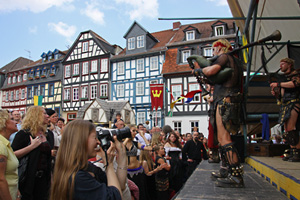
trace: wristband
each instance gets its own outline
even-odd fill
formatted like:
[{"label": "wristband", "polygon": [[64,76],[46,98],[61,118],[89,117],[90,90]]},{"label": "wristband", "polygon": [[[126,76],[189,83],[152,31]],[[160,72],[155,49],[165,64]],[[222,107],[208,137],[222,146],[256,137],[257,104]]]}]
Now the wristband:
[{"label": "wristband", "polygon": [[141,149],[144,150],[145,145],[143,145],[142,144]]}]

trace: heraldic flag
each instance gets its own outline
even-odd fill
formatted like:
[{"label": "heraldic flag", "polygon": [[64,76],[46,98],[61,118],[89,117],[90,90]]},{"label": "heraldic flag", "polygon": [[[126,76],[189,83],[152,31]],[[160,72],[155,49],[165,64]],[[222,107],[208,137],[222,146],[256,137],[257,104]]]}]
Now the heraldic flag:
[{"label": "heraldic flag", "polygon": [[157,110],[158,108],[159,107],[163,108],[163,91],[164,91],[163,89],[164,85],[162,84],[150,84],[151,101],[151,108],[153,111],[153,108]]}]

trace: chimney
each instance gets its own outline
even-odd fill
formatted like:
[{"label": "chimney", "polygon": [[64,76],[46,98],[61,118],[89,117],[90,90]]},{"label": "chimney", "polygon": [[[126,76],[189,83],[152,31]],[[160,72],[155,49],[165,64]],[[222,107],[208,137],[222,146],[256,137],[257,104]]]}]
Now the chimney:
[{"label": "chimney", "polygon": [[173,30],[178,30],[180,28],[181,24],[180,22],[173,22]]}]

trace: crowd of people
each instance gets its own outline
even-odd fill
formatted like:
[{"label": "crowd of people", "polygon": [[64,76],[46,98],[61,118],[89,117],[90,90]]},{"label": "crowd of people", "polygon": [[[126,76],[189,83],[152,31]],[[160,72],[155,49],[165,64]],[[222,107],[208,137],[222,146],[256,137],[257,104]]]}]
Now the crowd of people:
[{"label": "crowd of people", "polygon": [[[226,68],[230,68],[233,73],[222,82],[208,86],[210,93],[207,99],[210,104],[209,123],[209,141],[195,128],[191,133],[181,134],[167,125],[150,129],[148,120],[145,124],[127,125],[127,130],[121,116],[118,112],[113,123],[114,132],[108,129],[109,133],[122,133],[127,136],[121,139],[116,134],[111,134],[112,139],[107,141],[102,140],[95,124],[90,121],[77,119],[65,125],[63,119],[53,110],[34,105],[28,109],[23,119],[18,111],[9,112],[0,109],[0,199],[11,200],[19,199],[26,200],[89,199],[101,199],[150,200],[154,199],[169,200],[179,191],[201,161],[208,158],[208,151],[213,152],[209,162],[218,162],[222,159],[222,165],[219,172],[212,172],[212,177],[216,179],[216,185],[220,187],[244,187],[243,168],[240,162],[240,158],[231,136],[240,134],[240,126],[243,122],[241,109],[242,101],[241,89],[242,69],[235,57],[229,53],[233,49],[227,40],[221,39],[213,43],[213,54],[217,57],[210,66],[193,70],[192,73],[196,76],[203,76],[207,78],[214,76]],[[285,81],[270,84],[271,92],[281,103],[279,123],[286,130],[282,137],[290,146],[290,152],[282,160],[294,162],[300,162],[299,118],[298,118],[300,106],[299,96],[300,78],[299,72],[294,69],[294,61],[287,58],[281,60],[280,67],[285,76]],[[275,137],[274,142],[280,143],[281,138]]]}]

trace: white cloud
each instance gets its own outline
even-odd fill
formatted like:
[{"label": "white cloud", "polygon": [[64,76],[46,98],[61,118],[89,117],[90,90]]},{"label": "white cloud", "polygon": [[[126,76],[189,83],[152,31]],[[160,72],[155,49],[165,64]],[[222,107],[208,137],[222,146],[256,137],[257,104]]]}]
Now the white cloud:
[{"label": "white cloud", "polygon": [[104,13],[100,11],[97,7],[99,6],[97,2],[95,1],[91,1],[90,3],[86,2],[86,8],[81,10],[81,14],[85,15],[91,19],[94,23],[103,25],[104,23],[105,25],[104,14]]},{"label": "white cloud", "polygon": [[28,31],[29,29],[29,33],[36,34],[38,29],[38,27],[36,26],[32,26],[34,27],[29,27]]},{"label": "white cloud", "polygon": [[76,32],[76,26],[70,26],[62,22],[60,22],[56,24],[54,23],[48,23],[48,28],[49,26],[50,30],[54,31],[63,36],[67,38],[71,38]]},{"label": "white cloud", "polygon": [[227,0],[205,0],[208,1],[212,2],[218,6],[223,6],[228,5],[228,4]]},{"label": "white cloud", "polygon": [[5,12],[9,12],[13,11],[18,10],[30,11],[36,13],[42,12],[54,6],[55,6],[59,7],[69,3],[73,2],[73,0],[9,0],[11,1],[4,0],[0,0],[0,13],[1,11]]},{"label": "white cloud", "polygon": [[123,3],[127,4],[133,8],[129,11],[126,13],[130,15],[130,19],[133,20],[138,19],[142,19],[143,17],[156,18],[158,17],[158,9],[159,5],[157,0],[118,0],[114,0],[118,3]]}]

